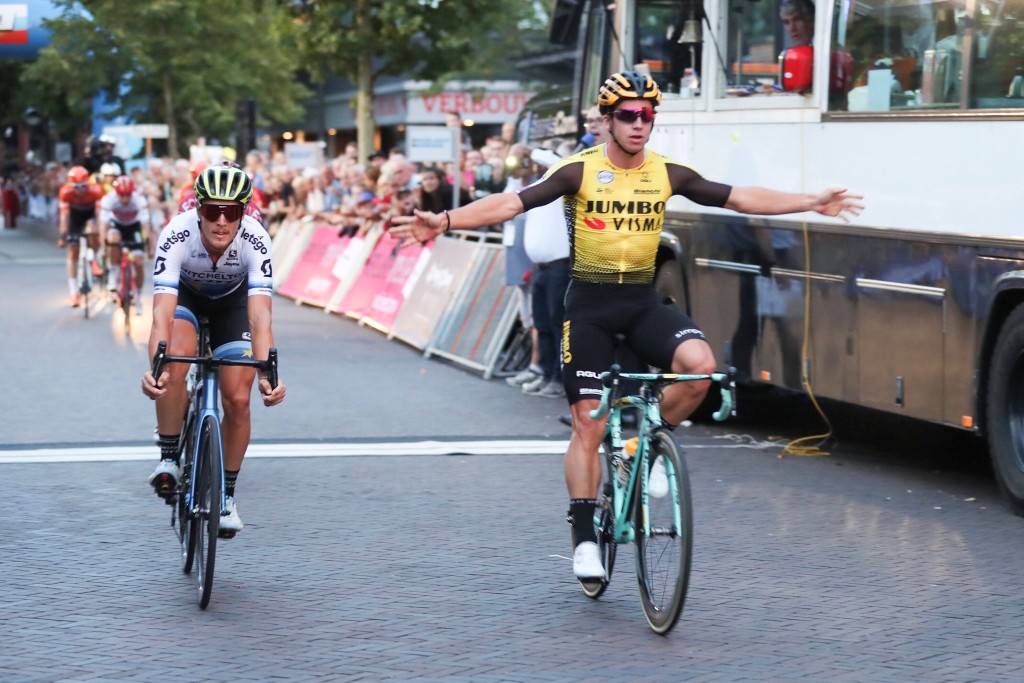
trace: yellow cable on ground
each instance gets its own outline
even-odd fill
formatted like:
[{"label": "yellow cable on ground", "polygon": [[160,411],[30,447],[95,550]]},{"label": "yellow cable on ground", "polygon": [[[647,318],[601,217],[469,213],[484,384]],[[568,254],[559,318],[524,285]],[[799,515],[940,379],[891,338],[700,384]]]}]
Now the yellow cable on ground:
[{"label": "yellow cable on ground", "polygon": [[[816,399],[810,379],[807,372],[808,365],[811,310],[811,265],[808,224],[805,219],[802,223],[805,262],[804,275],[804,309],[803,336],[801,356],[801,379],[809,397],[817,412],[826,424],[827,429],[825,433],[796,438],[783,447],[779,455],[780,459],[786,455],[810,457],[827,456],[831,453],[820,448],[833,434],[832,424]],[[806,191],[806,184],[803,177],[804,161],[804,137],[805,125],[801,120],[800,147],[801,189]]]},{"label": "yellow cable on ground", "polygon": [[[810,435],[793,440],[783,447],[779,457],[787,455],[800,456],[826,456],[830,453],[820,448],[832,435],[833,429],[830,421],[815,397],[811,383],[806,371],[808,365],[806,361],[809,354],[810,320],[810,266],[809,233],[807,222],[803,221],[803,233],[805,256],[804,326],[801,359],[801,374],[802,382],[813,405],[827,426],[827,431],[823,434]],[[816,442],[809,445],[802,445],[812,441]]]}]

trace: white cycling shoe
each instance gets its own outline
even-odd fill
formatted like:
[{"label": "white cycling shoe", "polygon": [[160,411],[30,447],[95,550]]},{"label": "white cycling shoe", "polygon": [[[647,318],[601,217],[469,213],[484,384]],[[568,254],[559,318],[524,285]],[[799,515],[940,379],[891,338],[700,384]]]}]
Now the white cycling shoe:
[{"label": "white cycling shoe", "polygon": [[584,581],[606,580],[607,576],[603,566],[598,545],[593,542],[583,541],[575,547],[573,558],[573,570],[577,579]]},{"label": "white cycling shoe", "polygon": [[227,514],[221,516],[219,526],[219,536],[229,538],[242,529],[244,525],[237,511],[237,506],[233,497],[230,496],[226,498],[226,504]]},{"label": "white cycling shoe", "polygon": [[164,498],[168,498],[174,494],[180,474],[179,473],[179,466],[172,460],[161,460],[153,472],[148,479],[148,483],[153,487],[158,496]]},{"label": "white cycling shoe", "polygon": [[666,496],[669,490],[669,485],[663,457],[657,457],[650,469],[648,483],[648,491],[651,496],[655,498],[661,498]]}]

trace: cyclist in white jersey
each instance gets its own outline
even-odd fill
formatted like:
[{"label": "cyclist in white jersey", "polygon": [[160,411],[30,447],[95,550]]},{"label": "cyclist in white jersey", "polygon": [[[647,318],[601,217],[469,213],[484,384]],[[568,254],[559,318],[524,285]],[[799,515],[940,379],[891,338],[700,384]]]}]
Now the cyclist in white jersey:
[{"label": "cyclist in white jersey", "polygon": [[[136,291],[141,292],[144,281],[143,263],[144,259],[143,226],[149,222],[149,211],[146,199],[136,191],[134,181],[128,176],[122,175],[113,182],[113,189],[100,200],[100,223],[104,230],[109,270],[108,275],[108,289],[115,292],[119,286],[120,270],[118,266],[121,261],[122,249],[128,249],[135,263],[135,277]],[[135,299],[136,313],[142,315],[142,301],[141,296]]]},{"label": "cyclist in white jersey", "polygon": [[[149,353],[152,358],[160,340],[167,340],[169,355],[196,354],[198,319],[203,316],[209,318],[212,350],[218,357],[266,359],[274,343],[272,329],[272,260],[270,236],[258,222],[242,214],[252,195],[252,185],[242,170],[225,166],[209,166],[197,178],[194,187],[199,206],[173,217],[158,238],[153,269],[154,297]],[[250,438],[250,394],[256,371],[250,367],[228,366],[220,369],[221,398],[224,411],[222,428],[228,516],[222,517],[220,527],[227,534],[243,528],[235,502],[235,484]],[[158,379],[148,370],[142,378],[142,391],[156,402],[161,461],[148,480],[158,494],[169,502],[178,480],[177,443],[187,404],[185,386],[186,364],[169,364]],[[275,406],[285,398],[285,386],[282,381],[273,389],[261,372],[259,387],[265,406]]]}]

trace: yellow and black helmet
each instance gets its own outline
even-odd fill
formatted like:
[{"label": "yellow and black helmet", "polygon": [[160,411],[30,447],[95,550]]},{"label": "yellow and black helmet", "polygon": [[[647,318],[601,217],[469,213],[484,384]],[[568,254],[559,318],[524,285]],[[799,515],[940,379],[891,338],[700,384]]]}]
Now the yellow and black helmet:
[{"label": "yellow and black helmet", "polygon": [[251,182],[245,172],[239,168],[222,165],[207,166],[196,178],[194,186],[195,197],[197,201],[201,203],[207,199],[225,201],[236,201],[245,206],[252,198],[253,191]]},{"label": "yellow and black helmet", "polygon": [[655,81],[648,75],[632,71],[625,71],[612,74],[602,85],[599,89],[598,98],[599,111],[603,114],[607,114],[613,111],[622,100],[638,99],[650,100],[654,107],[660,106],[662,98],[661,92]]}]

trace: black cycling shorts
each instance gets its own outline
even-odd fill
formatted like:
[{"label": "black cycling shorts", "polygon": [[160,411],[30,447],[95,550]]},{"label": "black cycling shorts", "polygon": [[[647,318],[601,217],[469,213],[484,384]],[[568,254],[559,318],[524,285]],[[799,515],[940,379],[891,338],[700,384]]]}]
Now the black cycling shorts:
[{"label": "black cycling shorts", "polygon": [[175,318],[190,321],[198,333],[199,327],[199,318],[204,316],[208,318],[210,327],[210,345],[216,357],[238,359],[251,357],[251,343],[248,314],[248,287],[243,283],[236,290],[224,297],[217,299],[211,299],[199,296],[182,283],[179,288]]},{"label": "black cycling shorts", "polygon": [[625,334],[625,345],[645,364],[670,372],[673,355],[680,344],[690,339],[705,339],[704,334],[687,315],[674,306],[662,303],[652,284],[596,284],[572,280],[567,292],[562,342],[563,377],[567,398],[571,404],[586,399],[600,400],[603,389],[599,378],[615,361],[615,334]]},{"label": "black cycling shorts", "polygon": [[[84,231],[89,221],[95,219],[95,208],[91,207],[88,209],[77,209],[71,206],[68,210],[68,242],[77,240]],[[95,229],[90,232],[95,235]]]},{"label": "black cycling shorts", "polygon": [[141,223],[137,221],[128,225],[120,225],[116,223],[111,223],[107,233],[109,242],[109,236],[110,232],[115,231],[121,236],[121,247],[131,251],[141,253],[144,247],[141,229]]}]

